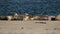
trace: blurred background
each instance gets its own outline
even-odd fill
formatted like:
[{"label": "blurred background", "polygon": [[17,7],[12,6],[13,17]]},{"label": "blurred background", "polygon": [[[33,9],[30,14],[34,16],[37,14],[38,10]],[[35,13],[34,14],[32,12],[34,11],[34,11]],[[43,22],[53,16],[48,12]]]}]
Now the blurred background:
[{"label": "blurred background", "polygon": [[51,16],[49,15],[56,16],[58,14],[60,14],[60,0],[0,0],[0,16],[4,16],[11,15],[15,12],[19,13],[17,14],[22,14],[27,13],[31,15],[35,15],[39,14],[43,15],[47,15]]}]

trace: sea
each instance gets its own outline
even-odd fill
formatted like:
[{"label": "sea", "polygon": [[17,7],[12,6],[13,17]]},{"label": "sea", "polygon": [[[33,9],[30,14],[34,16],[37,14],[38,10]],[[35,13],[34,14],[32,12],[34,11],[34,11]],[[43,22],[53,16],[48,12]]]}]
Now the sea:
[{"label": "sea", "polygon": [[23,14],[27,13],[31,15],[38,15],[38,14],[51,16],[55,16],[59,14],[60,14],[60,0],[0,0],[0,16],[4,16],[11,15],[15,12],[19,14]]}]

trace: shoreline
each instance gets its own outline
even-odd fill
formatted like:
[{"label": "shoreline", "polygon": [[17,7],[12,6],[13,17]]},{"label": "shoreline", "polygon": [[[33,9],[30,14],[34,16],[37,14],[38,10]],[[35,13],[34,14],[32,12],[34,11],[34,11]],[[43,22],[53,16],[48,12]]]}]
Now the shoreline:
[{"label": "shoreline", "polygon": [[32,34],[30,33],[35,34],[54,34],[52,33],[59,34],[60,32],[60,21],[38,21],[34,20],[36,21],[0,21],[0,34]]}]

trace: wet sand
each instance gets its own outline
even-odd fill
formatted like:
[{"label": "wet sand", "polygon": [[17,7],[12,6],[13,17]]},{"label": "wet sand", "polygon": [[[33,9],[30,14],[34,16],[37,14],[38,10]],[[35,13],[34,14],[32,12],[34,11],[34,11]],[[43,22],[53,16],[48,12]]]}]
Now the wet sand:
[{"label": "wet sand", "polygon": [[0,34],[60,34],[60,21],[0,21]]}]

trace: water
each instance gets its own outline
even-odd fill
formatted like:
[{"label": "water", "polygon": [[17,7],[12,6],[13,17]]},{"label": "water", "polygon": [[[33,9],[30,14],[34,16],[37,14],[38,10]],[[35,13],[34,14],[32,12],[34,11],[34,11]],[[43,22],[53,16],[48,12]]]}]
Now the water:
[{"label": "water", "polygon": [[56,15],[60,13],[60,0],[0,0],[0,15],[12,15],[14,11],[15,12],[16,12],[20,14],[28,13],[32,15],[40,14],[45,15]]}]

